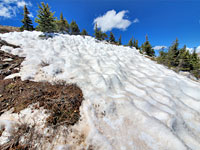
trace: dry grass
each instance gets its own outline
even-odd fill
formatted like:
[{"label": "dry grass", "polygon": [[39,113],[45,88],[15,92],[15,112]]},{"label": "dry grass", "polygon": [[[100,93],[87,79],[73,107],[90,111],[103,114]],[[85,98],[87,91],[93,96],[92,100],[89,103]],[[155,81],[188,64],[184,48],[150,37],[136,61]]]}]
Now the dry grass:
[{"label": "dry grass", "polygon": [[18,32],[20,31],[20,28],[19,27],[5,26],[0,25],[0,33],[4,33],[13,32],[15,31]]},{"label": "dry grass", "polygon": [[51,113],[50,117],[47,120],[47,124],[51,126],[58,126],[62,124],[68,125],[72,125],[76,123],[79,119],[80,115],[79,112],[79,108],[83,100],[83,95],[81,89],[77,87],[77,86],[73,84],[67,85],[51,85],[50,83],[44,82],[21,81],[19,77],[14,79],[6,80],[0,80],[0,95],[2,95],[0,98],[0,114],[12,108],[14,108],[14,112],[17,113],[26,108],[31,104],[38,103],[39,103],[39,107],[43,107],[48,110],[49,113]]}]

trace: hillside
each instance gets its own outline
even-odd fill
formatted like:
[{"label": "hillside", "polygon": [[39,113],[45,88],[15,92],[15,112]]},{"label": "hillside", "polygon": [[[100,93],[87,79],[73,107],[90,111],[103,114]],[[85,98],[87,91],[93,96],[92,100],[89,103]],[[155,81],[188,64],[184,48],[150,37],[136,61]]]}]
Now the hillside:
[{"label": "hillside", "polygon": [[[65,82],[72,85],[76,84],[82,91],[84,99],[80,107],[80,120],[74,124],[65,125],[61,124],[56,129],[46,125],[50,113],[45,113],[45,109],[44,105],[39,105],[37,110],[33,104],[22,109],[18,112],[8,111],[0,115],[0,145],[8,143],[12,138],[14,131],[21,132],[22,125],[26,125],[27,133],[33,129],[37,135],[32,136],[34,140],[32,147],[36,149],[58,149],[62,150],[67,149],[110,150],[114,149],[161,150],[185,150],[189,149],[196,150],[200,150],[200,83],[193,81],[170,70],[143,56],[134,48],[113,45],[105,42],[97,42],[94,38],[87,36],[84,37],[80,36],[54,34],[52,38],[44,39],[40,38],[41,32],[13,32],[4,34],[0,34],[0,38],[12,44],[20,46],[20,48],[13,48],[9,46],[2,46],[1,49],[5,52],[25,58],[21,65],[19,73],[5,77],[11,82],[8,78],[12,78],[15,76],[21,76],[22,82],[29,81],[33,84],[48,82],[53,84],[61,82]],[[19,136],[18,140],[21,145],[26,142],[26,131],[23,135]],[[62,91],[59,94],[59,104],[65,94]],[[55,91],[46,94],[54,96]],[[23,85],[26,91],[29,87]],[[33,93],[30,97],[34,97]],[[43,103],[47,102],[43,99]]]},{"label": "hillside", "polygon": [[4,26],[0,25],[0,33],[5,33],[17,31],[18,33],[20,31],[19,27],[8,26]]}]

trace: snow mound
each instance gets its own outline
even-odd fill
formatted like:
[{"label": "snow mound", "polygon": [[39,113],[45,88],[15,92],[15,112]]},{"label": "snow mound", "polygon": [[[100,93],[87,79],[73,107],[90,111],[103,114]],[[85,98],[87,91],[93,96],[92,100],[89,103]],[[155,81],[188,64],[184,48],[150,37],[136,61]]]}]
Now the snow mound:
[{"label": "snow mound", "polygon": [[187,149],[200,150],[200,84],[176,73],[144,57],[134,48],[113,45],[102,42],[96,42],[94,38],[90,37],[63,35],[57,35],[46,40],[39,39],[40,32],[25,32],[19,33],[15,32],[6,34],[0,34],[0,37],[10,43],[22,46],[15,49],[3,45],[2,50],[14,54],[25,57],[20,73],[22,80],[31,79],[29,80],[40,81],[46,80],[50,82],[59,80],[63,80],[69,83],[77,83],[82,90],[85,99],[81,108],[81,121],[73,127],[78,133],[84,135],[84,141],[76,145],[72,138],[64,143],[63,140],[57,140],[58,149],[71,149],[89,148],[106,150],[117,149],[123,150],[127,149],[142,150],[165,150],[185,150]]}]

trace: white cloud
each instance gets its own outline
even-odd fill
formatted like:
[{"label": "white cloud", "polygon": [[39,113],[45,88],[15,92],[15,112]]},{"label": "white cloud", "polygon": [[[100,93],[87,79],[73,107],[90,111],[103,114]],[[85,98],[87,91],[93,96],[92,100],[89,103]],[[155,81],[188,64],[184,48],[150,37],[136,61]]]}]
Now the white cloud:
[{"label": "white cloud", "polygon": [[200,53],[200,47],[199,45],[196,49],[196,52],[199,53]]},{"label": "white cloud", "polygon": [[8,7],[6,7],[0,4],[0,16],[7,18],[10,18],[11,17],[11,13]]},{"label": "white cloud", "polygon": [[168,47],[166,46],[156,46],[152,48],[155,50],[162,50],[164,47],[164,49]]},{"label": "white cloud", "polygon": [[139,23],[139,19],[137,18],[136,17],[133,21],[133,23]]},{"label": "white cloud", "polygon": [[28,14],[29,17],[33,18],[34,17],[32,13]]},{"label": "white cloud", "polygon": [[97,26],[99,29],[100,27],[103,32],[111,31],[113,28],[120,29],[124,30],[131,25],[131,21],[127,20],[129,19],[124,19],[125,14],[129,11],[127,11],[124,10],[117,13],[116,12],[115,10],[111,10],[109,11],[108,11],[102,16],[96,18],[93,23],[98,25]]},{"label": "white cloud", "polygon": [[15,17],[16,15],[23,6],[24,8],[24,5],[31,6],[32,6],[31,2],[30,1],[20,0],[2,0],[0,3],[0,17],[8,18]]},{"label": "white cloud", "polygon": [[187,46],[186,50],[188,50],[191,54],[194,50],[194,48],[188,48]]},{"label": "white cloud", "polygon": [[20,7],[18,8],[23,7],[25,6],[23,5],[27,5],[25,1],[18,1],[17,3],[17,7]]},{"label": "white cloud", "polygon": [[[187,48],[189,47],[185,48],[191,53],[193,53],[194,49],[195,48]],[[200,47],[199,45],[196,49],[196,53],[200,53]]]}]

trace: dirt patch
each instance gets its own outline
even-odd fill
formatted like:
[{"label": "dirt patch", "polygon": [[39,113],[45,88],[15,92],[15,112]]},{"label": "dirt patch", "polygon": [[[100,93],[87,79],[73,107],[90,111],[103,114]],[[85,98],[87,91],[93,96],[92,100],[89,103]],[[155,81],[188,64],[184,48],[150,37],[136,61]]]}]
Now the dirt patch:
[{"label": "dirt patch", "polygon": [[83,100],[83,95],[81,89],[74,84],[66,85],[57,84],[53,85],[49,83],[45,82],[22,81],[20,78],[13,78],[15,79],[4,80],[0,80],[0,115],[9,109],[14,108],[14,113],[17,113],[26,108],[31,104],[39,103],[39,107],[43,107],[48,110],[49,113],[51,113],[50,117],[47,120],[47,125],[56,127],[62,124],[69,125],[74,125],[78,121],[80,117],[79,108]]},{"label": "dirt patch", "polygon": [[0,33],[4,33],[15,32],[13,31],[19,32],[20,30],[20,28],[19,27],[5,26],[0,25]]},{"label": "dirt patch", "polygon": [[14,73],[18,73],[20,69],[20,66],[24,59],[23,57],[19,57],[15,55],[10,54],[0,50],[0,80],[4,79],[5,77]]}]

